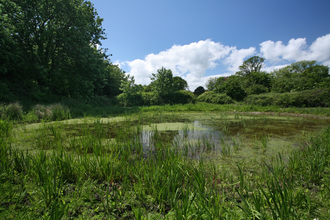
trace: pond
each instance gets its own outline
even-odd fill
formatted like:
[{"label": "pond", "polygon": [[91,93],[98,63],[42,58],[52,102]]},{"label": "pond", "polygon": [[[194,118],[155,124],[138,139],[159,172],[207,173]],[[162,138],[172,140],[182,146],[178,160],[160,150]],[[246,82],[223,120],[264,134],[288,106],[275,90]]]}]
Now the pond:
[{"label": "pond", "polygon": [[199,160],[202,158],[210,160],[227,160],[236,161],[256,159],[261,160],[267,157],[275,156],[279,153],[288,154],[291,150],[303,145],[311,132],[318,132],[330,125],[330,120],[325,118],[319,119],[303,117],[260,115],[213,113],[164,113],[160,114],[143,114],[125,117],[79,119],[22,126],[17,129],[18,133],[14,147],[35,150],[41,149],[46,150],[57,149],[63,147],[68,151],[93,153],[96,149],[111,152],[122,148],[126,150],[125,143],[134,152],[143,152],[143,156],[147,158],[158,149],[171,149],[186,157]]},{"label": "pond", "polygon": [[260,159],[264,156],[274,156],[280,153],[286,154],[296,147],[303,145],[305,140],[311,132],[319,132],[324,128],[330,125],[330,120],[326,119],[318,119],[302,117],[278,116],[252,115],[241,115],[237,114],[229,115],[221,115],[212,114],[208,115],[202,115],[198,117],[190,122],[185,122],[155,123],[143,126],[140,136],[140,140],[143,145],[145,155],[154,148],[156,143],[169,144],[176,148],[188,157],[196,159],[204,158],[213,159],[211,158],[227,157],[244,159],[253,157],[258,155]]}]

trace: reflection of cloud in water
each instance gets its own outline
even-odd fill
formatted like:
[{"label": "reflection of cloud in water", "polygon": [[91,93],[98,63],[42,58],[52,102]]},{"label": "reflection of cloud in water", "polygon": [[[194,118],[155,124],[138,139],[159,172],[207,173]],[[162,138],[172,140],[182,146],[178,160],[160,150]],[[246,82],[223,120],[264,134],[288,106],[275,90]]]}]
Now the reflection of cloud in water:
[{"label": "reflection of cloud in water", "polygon": [[220,141],[220,137],[224,137],[223,133],[219,131],[215,131],[211,126],[203,125],[200,121],[196,120],[192,123],[180,123],[180,127],[177,127],[175,131],[172,123],[168,128],[172,130],[168,130],[161,125],[161,130],[159,130],[157,125],[148,127],[153,129],[143,130],[140,135],[140,141],[143,146],[143,150],[146,155],[153,150],[155,143],[168,144],[171,146],[176,147],[178,151],[183,149],[189,145],[191,149],[189,150],[188,155],[195,158],[200,158],[202,151],[200,151],[196,156],[196,150],[193,156],[192,152],[193,148],[199,148],[207,146],[205,145],[219,146]]},{"label": "reflection of cloud in water", "polygon": [[[146,157],[151,151],[154,152],[156,147],[162,147],[166,145],[189,157],[198,159],[203,155],[203,157],[210,157],[218,155],[217,152],[221,152],[223,155],[227,155],[233,156],[233,152],[239,154],[268,154],[272,155],[281,149],[281,146],[290,143],[300,136],[302,132],[309,132],[316,131],[326,124],[328,125],[329,121],[312,120],[304,118],[270,117],[261,116],[255,117],[246,116],[236,120],[211,119],[200,120],[196,120],[190,123],[166,123],[154,124],[150,126],[145,126],[139,135],[140,142],[143,146],[143,150]],[[267,143],[265,142],[262,149],[262,140],[267,137]],[[157,146],[153,145],[157,142]]]}]

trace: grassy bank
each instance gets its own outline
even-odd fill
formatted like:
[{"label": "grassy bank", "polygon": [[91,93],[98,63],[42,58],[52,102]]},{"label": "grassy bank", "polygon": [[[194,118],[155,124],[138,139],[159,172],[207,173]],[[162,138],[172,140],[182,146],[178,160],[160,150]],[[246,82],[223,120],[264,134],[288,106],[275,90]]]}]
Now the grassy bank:
[{"label": "grassy bank", "polygon": [[110,117],[138,113],[136,114],[147,112],[222,112],[235,113],[242,112],[249,113],[253,112],[281,114],[281,113],[296,114],[304,114],[320,116],[330,116],[330,108],[322,107],[299,108],[295,107],[288,108],[284,108],[277,106],[270,106],[248,105],[243,103],[229,104],[225,104],[221,105],[202,102],[198,102],[194,104],[186,104],[154,106],[147,106],[125,107],[113,105],[109,102],[103,102],[93,103],[74,100],[68,100],[61,103],[42,105],[38,104],[34,105],[29,105],[29,107],[23,106],[18,102],[5,105],[4,104],[0,105],[0,118],[4,119],[8,119],[17,123],[33,123],[45,121],[55,121],[73,118],[94,117]]},{"label": "grassy bank", "polygon": [[[195,105],[150,107],[139,108],[142,112],[157,111],[153,114],[144,114],[137,117],[127,116],[104,123],[94,118],[91,122],[64,124],[59,122],[53,123],[43,123],[31,130],[23,126],[14,128],[11,121],[0,120],[1,135],[0,140],[0,185],[1,189],[0,202],[0,219],[184,219],[311,219],[315,218],[326,219],[330,217],[330,172],[329,168],[330,158],[330,129],[326,129],[320,134],[310,134],[288,155],[279,154],[261,161],[257,159],[253,164],[243,160],[235,165],[227,165],[232,156],[224,150],[218,161],[190,159],[187,148],[179,148],[179,142],[164,141],[155,127],[149,140],[153,146],[146,152],[141,142],[142,124],[183,121],[182,116],[175,114],[163,114],[162,111],[181,111],[181,108],[199,108],[203,103]],[[213,147],[211,140],[204,140],[194,147],[199,151]],[[224,111],[243,111],[233,105],[223,106]],[[212,111],[221,111],[214,105],[204,105]],[[108,128],[114,128],[114,133]]]}]

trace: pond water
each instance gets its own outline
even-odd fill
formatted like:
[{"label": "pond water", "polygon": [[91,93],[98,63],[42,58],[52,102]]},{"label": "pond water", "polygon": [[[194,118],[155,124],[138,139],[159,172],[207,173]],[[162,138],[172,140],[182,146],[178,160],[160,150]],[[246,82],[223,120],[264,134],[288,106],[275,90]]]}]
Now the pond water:
[{"label": "pond water", "polygon": [[274,156],[280,153],[286,154],[296,147],[301,146],[311,132],[320,132],[324,128],[330,125],[330,120],[299,117],[285,117],[273,116],[255,115],[251,116],[237,115],[222,116],[210,115],[209,117],[205,116],[185,123],[176,122],[168,123],[159,123],[144,125],[140,135],[140,140],[143,145],[144,152],[147,154],[155,147],[155,143],[159,143],[171,145],[182,152],[186,156],[197,159],[204,158],[224,157],[249,158],[258,155],[261,157],[266,156]]},{"label": "pond water", "polygon": [[330,119],[319,119],[304,117],[276,116],[264,115],[252,115],[216,113],[202,113],[170,114],[164,113],[160,115],[152,114],[140,115],[136,117],[122,117],[74,120],[28,125],[17,128],[18,135],[13,146],[24,149],[41,149],[50,150],[63,146],[69,151],[82,152],[86,149],[92,153],[94,147],[104,149],[110,152],[115,145],[128,142],[130,146],[141,145],[145,157],[149,156],[151,152],[155,152],[155,148],[170,148],[190,158],[197,159],[203,158],[212,159],[228,159],[232,161],[253,158],[260,158],[272,156],[282,153],[287,154],[292,150],[302,145],[310,133],[319,132],[330,125]]}]

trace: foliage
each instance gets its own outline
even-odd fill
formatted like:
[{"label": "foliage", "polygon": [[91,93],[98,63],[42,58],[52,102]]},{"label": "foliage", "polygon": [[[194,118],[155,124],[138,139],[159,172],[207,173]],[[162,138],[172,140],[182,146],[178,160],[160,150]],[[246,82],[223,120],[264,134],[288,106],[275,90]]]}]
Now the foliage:
[{"label": "foliage", "polygon": [[203,95],[198,96],[197,100],[201,102],[204,102],[218,104],[229,104],[234,103],[233,99],[227,95],[225,94],[217,93],[213,91],[209,92],[208,92],[201,94]]},{"label": "foliage", "polygon": [[137,93],[139,89],[136,85],[135,82],[134,76],[127,75],[126,78],[121,81],[121,85],[120,89],[122,92],[123,93],[119,95],[118,98],[119,103],[125,107],[130,106],[138,105],[139,102],[140,104],[139,100],[135,99],[138,97]]},{"label": "foliage", "polygon": [[217,77],[211,77],[207,80],[206,85],[206,87],[208,91],[212,91],[216,89],[217,79]]},{"label": "foliage", "polygon": [[153,73],[151,78],[153,85],[153,91],[157,93],[160,97],[165,97],[169,95],[175,91],[173,76],[172,72],[169,68],[168,70],[163,67],[162,68],[157,70],[157,74],[155,74]]},{"label": "foliage", "polygon": [[[330,129],[326,129],[319,134],[304,134],[303,146],[296,146],[292,153],[275,155],[269,157],[260,150],[256,151],[258,155],[250,160],[245,157],[237,163],[232,161],[238,156],[224,155],[219,160],[191,159],[180,146],[182,142],[165,141],[155,127],[150,138],[154,144],[148,152],[140,142],[144,136],[140,130],[142,125],[156,122],[172,122],[183,120],[175,114],[158,111],[153,114],[135,115],[121,122],[102,123],[101,120],[95,118],[86,124],[52,123],[38,125],[38,129],[25,129],[11,141],[0,135],[0,183],[1,195],[0,218],[5,219],[9,217],[23,219],[105,219],[132,219],[136,218],[165,219],[184,219],[188,217],[199,219],[328,219],[330,203],[329,179],[330,149]],[[204,146],[211,145],[213,136],[188,147],[199,152],[211,152]],[[108,139],[111,132],[115,133],[116,141],[103,143]],[[17,145],[23,145],[27,148],[33,147],[33,152],[15,147]],[[11,126],[6,122],[0,120],[0,129]],[[203,103],[203,107],[208,106],[223,108],[227,105],[214,105]],[[241,122],[248,128],[253,117]],[[252,148],[245,141],[240,143],[248,149]],[[233,140],[224,140],[224,144],[232,145]],[[175,106],[158,106],[163,109]],[[240,115],[235,116],[236,123]],[[176,108],[183,107],[179,104]],[[235,105],[229,105],[232,109]]]},{"label": "foliage", "polygon": [[125,94],[123,93],[119,95],[115,98],[117,100],[114,102],[122,106],[127,107],[138,106],[142,105],[143,101],[142,102],[142,97],[140,93],[135,93],[128,96]]},{"label": "foliage", "polygon": [[12,120],[21,120],[23,117],[23,109],[19,102],[14,102],[16,103],[11,103],[7,105],[0,105],[0,118]]},{"label": "foliage", "polygon": [[70,112],[68,108],[59,103],[57,103],[49,106],[49,107],[51,111],[51,119],[52,121],[56,121],[68,119],[70,118]]},{"label": "foliage", "polygon": [[219,77],[217,81],[216,92],[220,93],[224,93],[230,97],[234,100],[239,101],[243,100],[246,96],[246,92],[243,90],[239,76],[232,75],[232,76],[226,78],[224,77]]},{"label": "foliage", "polygon": [[0,100],[8,102],[11,97],[22,100],[27,99],[39,102],[47,101],[47,96],[51,94],[63,97],[80,98],[92,97],[96,95],[106,95],[111,97],[117,94],[121,75],[122,71],[115,68],[110,62],[106,54],[94,45],[100,44],[100,40],[105,39],[104,32],[101,26],[103,20],[97,14],[93,6],[89,1],[77,0],[68,1],[64,0],[47,1],[43,0],[36,1],[30,0],[0,0],[0,7],[1,15],[0,24],[2,28],[0,32],[0,80],[6,93]]},{"label": "foliage", "polygon": [[173,77],[174,87],[175,87],[174,89],[175,91],[186,90],[188,89],[188,83],[182,78],[178,76],[174,76],[176,77]]},{"label": "foliage", "polygon": [[274,92],[278,92],[282,93],[283,92],[300,91],[323,87],[327,87],[325,81],[330,77],[329,72],[329,67],[323,65],[319,65],[316,61],[299,61],[281,69],[273,71],[272,74],[273,75],[272,90]]},{"label": "foliage", "polygon": [[329,107],[330,105],[329,96],[330,98],[330,89],[320,89],[308,90],[299,92],[279,93],[272,93],[256,95],[250,95],[243,100],[247,104],[259,105],[263,106],[272,105],[276,105],[284,107],[318,107],[316,106],[325,107]]},{"label": "foliage", "polygon": [[161,101],[158,95],[156,94],[158,93],[152,92],[141,92],[140,95],[141,93],[142,103],[140,105],[146,106],[155,105],[160,105],[161,103]]},{"label": "foliage", "polygon": [[269,89],[268,88],[264,86],[259,84],[254,84],[256,85],[253,85],[249,87],[246,89],[246,93],[249,95],[254,94],[260,94],[269,92]]},{"label": "foliage", "polygon": [[261,68],[263,67],[263,63],[265,60],[266,59],[258,56],[254,56],[250,58],[246,60],[245,60],[241,66],[239,66],[240,71],[237,74],[241,76],[247,76],[251,74],[253,72],[260,72]]},{"label": "foliage", "polygon": [[252,72],[247,76],[245,78],[246,84],[245,88],[248,88],[255,85],[261,85],[264,87],[268,89],[271,88],[271,79],[272,81],[271,75],[266,72]]},{"label": "foliage", "polygon": [[180,104],[195,103],[195,96],[193,92],[184,90],[180,90],[173,93],[169,99],[171,104]]},{"label": "foliage", "polygon": [[194,94],[197,96],[201,95],[201,94],[205,93],[205,91],[204,87],[200,86],[198,87],[194,90]]}]

